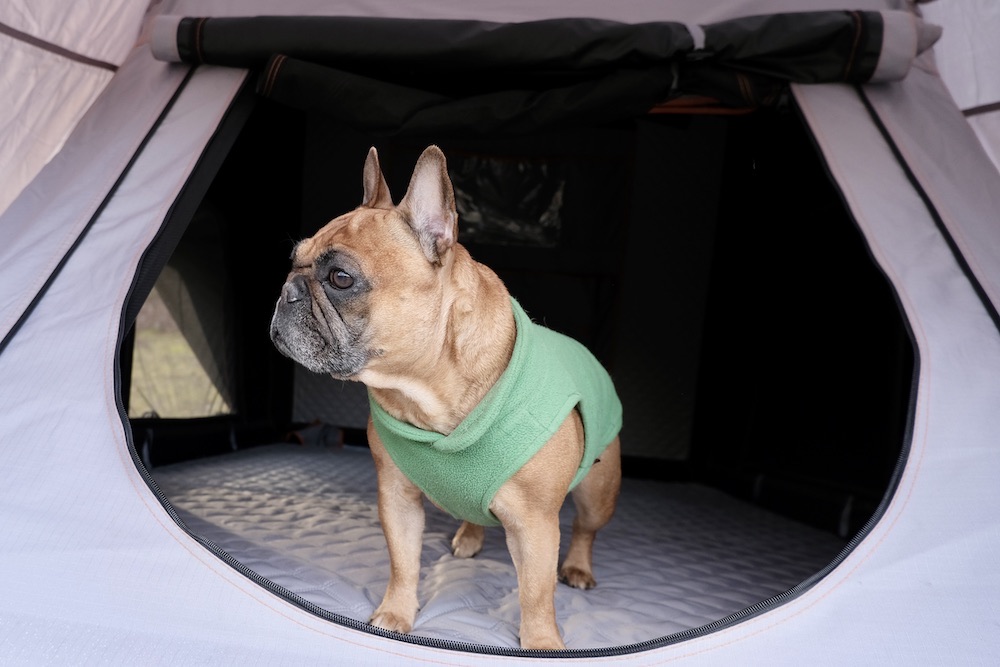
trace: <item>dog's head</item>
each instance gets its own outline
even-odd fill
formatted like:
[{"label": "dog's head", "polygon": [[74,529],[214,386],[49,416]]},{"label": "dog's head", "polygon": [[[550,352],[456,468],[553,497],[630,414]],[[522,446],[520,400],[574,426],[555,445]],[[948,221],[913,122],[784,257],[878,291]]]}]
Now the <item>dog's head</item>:
[{"label": "dog's head", "polygon": [[297,243],[292,254],[292,268],[278,298],[270,327],[271,338],[279,351],[311,370],[339,378],[365,381],[365,375],[388,374],[425,362],[427,343],[443,336],[443,311],[451,278],[450,264],[457,235],[457,218],[453,190],[443,153],[434,145],[423,151],[414,169],[407,192],[399,204],[394,206],[374,148],[370,149],[363,170],[363,205],[331,221],[313,236]]}]

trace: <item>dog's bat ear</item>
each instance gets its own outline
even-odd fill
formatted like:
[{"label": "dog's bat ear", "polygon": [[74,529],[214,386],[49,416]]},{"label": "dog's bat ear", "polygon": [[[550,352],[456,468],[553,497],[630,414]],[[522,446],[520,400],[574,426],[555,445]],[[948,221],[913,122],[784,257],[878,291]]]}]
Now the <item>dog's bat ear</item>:
[{"label": "dog's bat ear", "polygon": [[440,264],[443,256],[456,243],[458,218],[452,184],[448,174],[445,156],[437,146],[431,145],[425,149],[417,161],[406,193],[398,206],[408,215],[410,226],[415,232],[425,255],[430,262]]},{"label": "dog's bat ear", "polygon": [[362,205],[367,207],[388,209],[392,208],[393,204],[390,192],[381,169],[376,148],[372,146],[369,151],[364,165],[363,176],[364,195]]}]

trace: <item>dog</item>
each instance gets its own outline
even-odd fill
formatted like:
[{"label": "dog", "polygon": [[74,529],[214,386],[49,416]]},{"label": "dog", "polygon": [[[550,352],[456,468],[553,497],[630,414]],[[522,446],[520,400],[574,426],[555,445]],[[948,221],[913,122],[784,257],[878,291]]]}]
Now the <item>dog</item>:
[{"label": "dog", "polygon": [[[556,619],[554,598],[557,579],[579,589],[593,588],[592,548],[596,533],[612,518],[621,485],[620,442],[621,406],[609,374],[580,342],[532,322],[493,270],[473,259],[457,238],[459,221],[444,152],[432,144],[419,155],[403,199],[394,205],[374,146],[369,150],[363,169],[363,203],[294,246],[291,268],[276,305],[270,327],[271,339],[280,352],[314,372],[366,384],[371,412],[366,431],[378,479],[378,512],[390,559],[390,577],[384,597],[368,622],[377,627],[406,634],[412,629],[418,608],[417,592],[424,521],[423,496],[462,521],[451,543],[454,556],[473,557],[483,548],[485,526],[502,524],[517,577],[522,649],[564,649]],[[559,511],[568,493],[576,509],[569,548],[561,567]]]}]

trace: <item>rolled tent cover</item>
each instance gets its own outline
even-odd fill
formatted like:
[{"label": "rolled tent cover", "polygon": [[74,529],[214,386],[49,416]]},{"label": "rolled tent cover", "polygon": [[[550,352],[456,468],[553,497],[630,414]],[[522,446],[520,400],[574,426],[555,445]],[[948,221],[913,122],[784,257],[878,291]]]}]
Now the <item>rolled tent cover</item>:
[{"label": "rolled tent cover", "polygon": [[705,25],[664,22],[629,24],[583,17],[510,23],[457,20],[390,19],[347,17],[269,17],[219,18],[160,16],[153,25],[153,55],[162,60],[245,68],[258,71],[257,93],[294,108],[320,112],[372,132],[393,135],[427,133],[446,128],[452,133],[522,132],[554,125],[607,122],[640,115],[693,97],[726,108],[750,108],[777,102],[788,83],[867,82],[904,78],[914,57],[938,40],[940,29],[907,12],[829,11],[751,16]]}]

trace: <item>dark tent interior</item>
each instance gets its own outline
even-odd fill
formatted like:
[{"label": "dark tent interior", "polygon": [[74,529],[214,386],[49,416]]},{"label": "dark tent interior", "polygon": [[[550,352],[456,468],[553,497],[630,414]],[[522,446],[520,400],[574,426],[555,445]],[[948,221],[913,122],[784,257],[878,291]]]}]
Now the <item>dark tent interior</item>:
[{"label": "dark tent interior", "polygon": [[[868,251],[789,97],[767,108],[730,113],[662,113],[595,125],[575,125],[516,135],[425,134],[397,137],[365,133],[317,113],[295,110],[246,92],[238,99],[173,208],[136,281],[128,317],[134,318],[157,279],[167,308],[228,407],[219,414],[170,418],[155,408],[130,419],[136,459],[152,472],[281,442],[298,442],[320,424],[329,438],[363,447],[367,405],[362,386],[316,376],[278,354],[268,337],[268,326],[294,243],[362,200],[361,169],[368,146],[376,145],[393,197],[401,197],[419,151],[433,142],[445,150],[459,202],[459,237],[476,259],[494,268],[533,319],[582,340],[609,368],[624,403],[623,449],[625,478],[701,485],[837,537],[842,546],[858,533],[890,491],[906,442],[915,354],[893,293]],[[122,344],[122,398],[129,402],[133,337]]]}]

